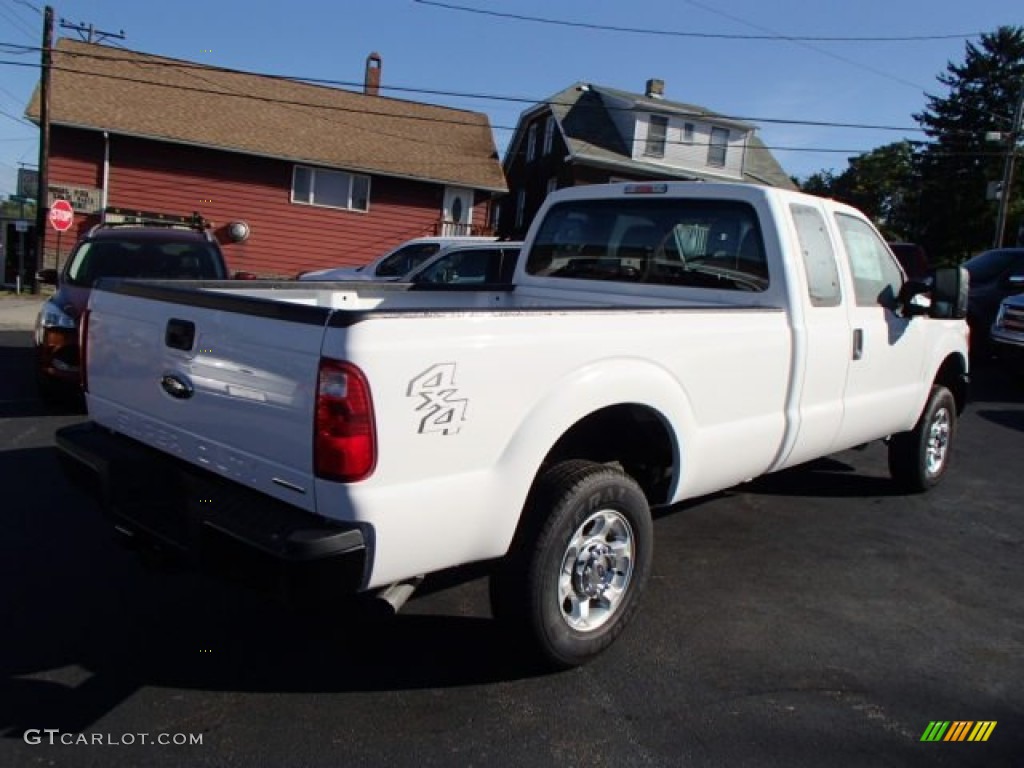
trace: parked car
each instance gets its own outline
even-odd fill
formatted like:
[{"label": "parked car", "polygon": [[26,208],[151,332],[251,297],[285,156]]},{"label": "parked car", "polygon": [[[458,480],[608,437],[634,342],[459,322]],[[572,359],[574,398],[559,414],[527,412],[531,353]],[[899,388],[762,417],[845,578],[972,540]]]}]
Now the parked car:
[{"label": "parked car", "polygon": [[991,330],[990,337],[992,353],[1003,365],[1017,373],[1024,373],[1024,295],[1017,295],[1004,300],[1001,304]]},{"label": "parked car", "polygon": [[406,277],[405,281],[418,285],[453,284],[458,285],[471,285],[511,283],[513,278],[522,242],[505,242],[451,245],[441,249],[437,254]]},{"label": "parked car", "polygon": [[94,283],[101,278],[114,277],[174,279],[226,279],[227,269],[220,247],[205,229],[179,228],[164,226],[101,225],[91,230],[77,242],[60,272],[55,269],[42,269],[37,276],[40,283],[58,286],[56,293],[42,304],[35,326],[36,377],[41,395],[48,399],[77,389],[79,377],[78,319],[87,306]]},{"label": "parked car", "polygon": [[368,264],[358,267],[333,268],[299,273],[296,277],[301,280],[385,280],[397,281],[402,280],[436,254],[445,246],[457,244],[492,242],[496,241],[497,237],[453,236],[445,237],[421,237],[406,241]]},{"label": "parked car", "polygon": [[904,242],[889,242],[888,244],[909,279],[920,280],[926,278],[929,271],[929,262],[925,250],[917,244]]},{"label": "parked car", "polygon": [[972,352],[989,352],[989,333],[1001,303],[1007,297],[1024,291],[1024,248],[1000,248],[986,251],[976,255],[964,264],[970,276],[969,285],[968,320],[971,331]]}]

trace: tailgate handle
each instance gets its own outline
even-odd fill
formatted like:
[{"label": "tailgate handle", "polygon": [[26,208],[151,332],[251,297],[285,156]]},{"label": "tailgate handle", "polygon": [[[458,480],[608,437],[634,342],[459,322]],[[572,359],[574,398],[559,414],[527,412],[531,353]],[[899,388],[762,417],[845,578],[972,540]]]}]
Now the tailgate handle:
[{"label": "tailgate handle", "polygon": [[172,318],[168,321],[165,336],[165,345],[171,348],[186,351],[191,351],[195,338],[195,327],[194,323],[190,321]]}]

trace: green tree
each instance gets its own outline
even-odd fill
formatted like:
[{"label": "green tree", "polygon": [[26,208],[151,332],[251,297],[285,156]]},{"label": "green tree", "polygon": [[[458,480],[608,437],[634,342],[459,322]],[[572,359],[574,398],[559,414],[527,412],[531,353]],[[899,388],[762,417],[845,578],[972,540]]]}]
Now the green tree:
[{"label": "green tree", "polygon": [[[1017,102],[1024,84],[1024,28],[1004,26],[974,42],[967,42],[963,64],[950,63],[937,80],[949,90],[945,96],[927,95],[927,107],[914,117],[930,139],[920,151],[921,197],[921,223],[919,240],[933,256],[946,261],[959,261],[992,244],[995,227],[996,203],[985,198],[989,183],[1001,180],[1007,146],[986,140],[987,132],[1010,132]],[[1020,200],[1024,186],[1019,177],[1013,189],[1006,191],[1019,204],[1011,211],[1009,232],[1014,232],[1021,213]]]},{"label": "green tree", "polygon": [[837,176],[832,171],[822,171],[811,175],[800,186],[803,191],[836,199],[859,208],[873,220],[886,237],[892,240],[914,240],[917,235],[917,218],[920,190],[914,147],[909,141],[899,141],[849,159],[847,169]]}]

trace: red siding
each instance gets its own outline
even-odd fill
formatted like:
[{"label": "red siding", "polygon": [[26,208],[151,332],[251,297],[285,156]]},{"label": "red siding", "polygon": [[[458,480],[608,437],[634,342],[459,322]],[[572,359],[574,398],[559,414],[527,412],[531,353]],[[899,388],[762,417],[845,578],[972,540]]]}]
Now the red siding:
[{"label": "red siding", "polygon": [[[214,231],[222,243],[230,269],[288,276],[307,269],[364,263],[404,240],[433,233],[441,215],[444,185],[375,176],[371,177],[369,212],[365,213],[290,203],[290,193],[293,164],[289,162],[114,135],[110,137],[109,206],[185,216],[195,211],[214,223]],[[102,183],[103,139],[98,132],[54,127],[51,146],[50,182],[101,187]],[[223,235],[226,225],[238,219],[249,223],[252,236],[244,243],[229,243]],[[487,194],[478,194],[473,223],[486,224]],[[52,230],[47,245],[53,247]]]}]

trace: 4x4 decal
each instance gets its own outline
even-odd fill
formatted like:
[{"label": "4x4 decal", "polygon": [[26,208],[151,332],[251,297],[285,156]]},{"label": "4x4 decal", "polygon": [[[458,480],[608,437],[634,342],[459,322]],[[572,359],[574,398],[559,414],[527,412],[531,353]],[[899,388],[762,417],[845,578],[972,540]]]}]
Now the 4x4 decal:
[{"label": "4x4 decal", "polygon": [[417,397],[421,400],[414,410],[423,414],[418,429],[419,434],[438,432],[447,435],[458,433],[464,420],[468,403],[467,399],[457,397],[458,391],[455,385],[456,363],[445,363],[433,365],[410,381],[407,390],[407,397]]}]

